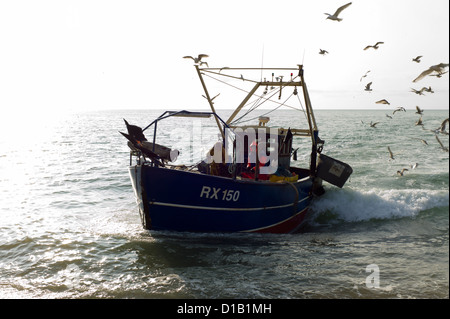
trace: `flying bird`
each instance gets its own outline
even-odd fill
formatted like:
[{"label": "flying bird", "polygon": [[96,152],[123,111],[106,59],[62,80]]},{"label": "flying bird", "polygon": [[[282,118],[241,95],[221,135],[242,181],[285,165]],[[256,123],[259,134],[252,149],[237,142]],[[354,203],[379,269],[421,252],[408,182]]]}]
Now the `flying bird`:
[{"label": "flying bird", "polygon": [[196,57],[189,56],[185,56],[182,58],[188,58],[193,59],[196,64],[201,62],[202,58],[210,57],[208,55],[204,54],[199,54],[198,57],[194,58]]},{"label": "flying bird", "polygon": [[374,103],[379,104],[385,104],[390,105],[390,103],[385,99],[381,99],[383,100],[380,100]]},{"label": "flying bird", "polygon": [[334,14],[332,15],[328,13],[323,13],[329,17],[325,18],[328,19],[340,22],[341,20],[342,22],[342,18],[339,18],[338,16],[341,12],[352,4],[352,2],[350,2],[338,8]]},{"label": "flying bird", "polygon": [[378,49],[380,44],[384,44],[384,42],[378,42],[374,45],[368,45],[363,49],[366,50],[370,48],[372,48],[376,50]]},{"label": "flying bird", "polygon": [[[413,80],[414,83],[417,82],[422,79],[426,76],[429,75],[433,75],[432,73],[436,72],[435,76],[439,76],[438,77],[442,76],[443,73],[444,75],[444,69],[449,66],[449,64],[441,63],[440,64],[434,65],[429,68],[421,73],[420,75]],[[449,71],[445,72],[446,73]]]},{"label": "flying bird", "polygon": [[391,116],[387,114],[386,113],[386,117],[390,118],[391,120],[392,118],[392,116]]},{"label": "flying bird", "polygon": [[422,117],[422,115],[417,122],[415,124],[416,126],[420,126],[418,125],[423,126]]},{"label": "flying bird", "polygon": [[370,125],[369,123],[370,127],[376,128],[376,125],[380,122],[376,122],[374,123],[371,121]]},{"label": "flying bird", "polygon": [[401,171],[397,171],[397,175],[399,176],[403,176],[404,172],[409,170],[405,168],[404,167]]},{"label": "flying bird", "polygon": [[387,147],[388,149],[390,159],[394,160],[394,158],[395,160],[394,155],[389,146]]},{"label": "flying bird", "polygon": [[426,130],[432,132],[437,135],[438,134],[449,135],[449,134],[446,130],[446,126],[449,121],[449,118],[446,118],[441,124],[439,128],[435,129],[425,129],[423,125],[422,128],[424,130]]},{"label": "flying bird", "polygon": [[373,82],[369,82],[365,87],[365,91],[372,91],[371,87],[372,83]]},{"label": "flying bird", "polygon": [[440,145],[442,150],[446,152],[449,152],[449,149],[443,145],[443,144],[440,140],[436,134],[435,137],[436,139]]},{"label": "flying bird", "polygon": [[414,113],[421,115],[423,114],[423,110],[418,107],[420,106],[416,106],[416,112]]},{"label": "flying bird", "polygon": [[425,145],[428,145],[427,141],[423,139],[412,137],[409,138],[419,140]]},{"label": "flying bird", "polygon": [[411,92],[415,93],[419,95],[424,95],[423,90],[418,90],[411,88]]},{"label": "flying bird", "polygon": [[420,164],[416,163],[413,163],[415,164],[410,164],[410,167],[413,171],[416,167],[417,169],[417,166]]},{"label": "flying bird", "polygon": [[412,59],[412,61],[419,63],[421,62],[420,59],[424,56],[417,56],[417,57]]},{"label": "flying bird", "polygon": [[367,77],[367,76],[370,71],[369,69],[360,79],[360,83],[361,82],[363,78]]},{"label": "flying bird", "polygon": [[324,55],[330,53],[328,51],[320,49],[318,50],[320,50],[319,53],[319,54]]},{"label": "flying bird", "polygon": [[395,110],[394,110],[392,114],[396,114],[394,113],[401,111],[406,112],[406,109],[403,107],[399,107]]},{"label": "flying bird", "polygon": [[434,92],[431,87],[430,85],[428,88],[424,87],[423,86],[421,90],[422,92],[425,91],[430,93],[434,93]]},{"label": "flying bird", "polygon": [[[212,98],[211,99],[211,103],[214,104],[213,100],[218,96],[220,95],[220,93],[218,94]],[[208,98],[204,95],[201,96],[204,97],[206,99]]]},{"label": "flying bird", "polygon": [[449,122],[449,118],[448,118],[443,121],[438,129],[438,132],[442,134],[449,135],[449,133],[445,131],[447,123]]}]

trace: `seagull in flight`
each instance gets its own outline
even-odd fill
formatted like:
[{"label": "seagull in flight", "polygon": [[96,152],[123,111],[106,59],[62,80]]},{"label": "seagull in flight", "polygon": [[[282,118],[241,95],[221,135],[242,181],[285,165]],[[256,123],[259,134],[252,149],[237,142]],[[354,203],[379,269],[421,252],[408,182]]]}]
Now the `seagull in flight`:
[{"label": "seagull in flight", "polygon": [[320,49],[318,50],[320,50],[319,53],[319,54],[324,55],[330,53],[328,51]]},{"label": "seagull in flight", "polygon": [[421,62],[420,59],[424,56],[417,56],[417,57],[412,59],[412,61],[419,63]]},{"label": "seagull in flight", "polygon": [[370,125],[369,123],[370,127],[376,128],[376,125],[380,122],[376,122],[374,123],[371,121]]},{"label": "seagull in flight", "polygon": [[430,85],[428,88],[424,87],[423,86],[421,90],[422,92],[425,91],[430,93],[434,93],[434,92],[431,87]]},{"label": "seagull in flight", "polygon": [[360,79],[360,83],[361,82],[363,78],[367,77],[367,76],[370,71],[369,69]]},{"label": "seagull in flight", "polygon": [[372,48],[376,50],[378,49],[380,44],[384,44],[384,42],[378,42],[374,45],[369,45],[364,48],[364,50],[366,50],[370,48]]},{"label": "seagull in flight", "polygon": [[428,145],[427,141],[423,139],[419,138],[411,137],[409,138],[419,140],[425,145]]},{"label": "seagull in flight", "polygon": [[450,134],[445,131],[447,123],[449,122],[449,118],[448,118],[443,121],[438,129],[438,132],[442,134],[448,135]]},{"label": "seagull in flight", "polygon": [[369,82],[365,87],[365,91],[369,91],[369,92],[373,90],[371,88],[372,82]]},{"label": "seagull in flight", "polygon": [[390,159],[394,160],[394,158],[395,160],[394,155],[389,146],[387,147],[388,149]]},{"label": "seagull in flight", "polygon": [[422,128],[423,129],[432,132],[436,135],[438,134],[449,135],[449,134],[446,130],[446,126],[449,121],[449,118],[446,118],[441,124],[439,128],[432,130],[434,129],[425,129],[423,125]]},{"label": "seagull in flight", "polygon": [[196,64],[201,63],[202,58],[210,57],[208,55],[204,54],[199,54],[198,57],[186,56],[182,57],[184,58],[188,58],[193,59]]},{"label": "seagull in flight", "polygon": [[352,2],[350,2],[338,8],[334,14],[332,15],[328,13],[323,13],[329,17],[325,18],[328,19],[340,22],[341,20],[342,22],[342,18],[339,18],[338,16],[341,12],[352,4]]},{"label": "seagull in flight", "polygon": [[418,90],[411,88],[411,92],[413,92],[419,95],[424,95],[423,90],[424,89]]},{"label": "seagull in flight", "polygon": [[[449,66],[449,64],[441,63],[440,64],[434,65],[429,68],[421,73],[420,75],[413,80],[414,83],[417,82],[422,79],[426,76],[429,75],[433,75],[432,73],[438,73],[434,75],[439,77],[443,75],[441,74],[444,74],[444,69]],[[449,71],[445,72],[446,73]]]},{"label": "seagull in flight", "polygon": [[446,152],[449,152],[449,149],[443,145],[443,144],[440,140],[436,134],[435,137],[436,139],[440,145],[442,150]]},{"label": "seagull in flight", "polygon": [[414,113],[421,115],[423,114],[423,109],[420,109],[419,106],[416,106],[416,112]]},{"label": "seagull in flight", "polygon": [[[214,104],[213,100],[218,96],[220,95],[220,93],[218,94],[212,98],[211,99],[211,103]],[[206,99],[208,98],[204,95],[201,95]]]},{"label": "seagull in flight", "polygon": [[418,125],[423,126],[422,117],[422,115],[417,122],[415,124],[416,126],[420,126]]},{"label": "seagull in flight", "polygon": [[399,176],[403,176],[404,172],[409,170],[407,168],[403,168],[401,171],[397,171],[397,175]]},{"label": "seagull in flight", "polygon": [[392,114],[395,114],[397,112],[402,111],[406,112],[406,109],[403,107],[399,107],[395,110],[394,110]]},{"label": "seagull in flight", "polygon": [[379,104],[385,104],[390,105],[390,103],[385,99],[381,99],[383,100],[380,100],[374,103]]}]

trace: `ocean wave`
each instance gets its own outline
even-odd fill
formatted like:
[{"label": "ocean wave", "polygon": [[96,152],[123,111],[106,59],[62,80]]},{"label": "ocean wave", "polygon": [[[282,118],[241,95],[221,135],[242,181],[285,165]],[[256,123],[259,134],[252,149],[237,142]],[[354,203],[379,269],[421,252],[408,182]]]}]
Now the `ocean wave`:
[{"label": "ocean wave", "polygon": [[333,188],[312,203],[311,208],[316,217],[326,215],[335,220],[347,222],[356,222],[377,219],[392,219],[417,216],[420,212],[434,208],[449,206],[449,194],[448,190],[425,190],[421,189],[387,190],[377,190],[359,191],[347,188],[341,189]]}]

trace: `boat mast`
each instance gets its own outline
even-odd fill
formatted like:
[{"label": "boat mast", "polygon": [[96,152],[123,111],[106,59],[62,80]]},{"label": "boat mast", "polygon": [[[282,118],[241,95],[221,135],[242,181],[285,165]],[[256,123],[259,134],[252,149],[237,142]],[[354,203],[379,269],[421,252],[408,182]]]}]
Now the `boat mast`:
[{"label": "boat mast", "polygon": [[208,91],[205,84],[201,73],[198,65],[196,64],[195,66],[197,73],[199,77],[206,96],[209,103],[212,111],[215,115],[214,116],[215,120],[223,139],[225,139],[224,132],[217,117],[213,103],[211,99]]},{"label": "boat mast", "polygon": [[301,80],[303,93],[305,102],[307,117],[308,122],[310,129],[311,135],[313,139],[313,144],[315,141],[313,132],[318,130],[317,129],[317,128],[315,120],[313,113],[312,108],[307,89],[306,84],[304,80],[303,73],[303,66],[299,64],[299,75]]},{"label": "boat mast", "polygon": [[302,86],[305,103],[308,122],[310,128],[310,132],[312,141],[312,150],[311,155],[310,172],[315,175],[317,159],[317,153],[318,131],[308,92],[304,79],[303,74],[303,66],[299,64],[299,75],[301,79]]}]

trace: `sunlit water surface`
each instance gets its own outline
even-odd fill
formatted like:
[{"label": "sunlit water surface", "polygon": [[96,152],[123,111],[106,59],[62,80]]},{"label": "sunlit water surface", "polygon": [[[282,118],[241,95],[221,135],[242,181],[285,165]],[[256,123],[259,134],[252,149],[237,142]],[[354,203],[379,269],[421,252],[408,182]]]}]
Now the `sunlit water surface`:
[{"label": "sunlit water surface", "polygon": [[[390,120],[383,111],[319,111],[315,112],[321,138],[326,141],[323,153],[350,164],[354,171],[343,189],[326,184],[327,193],[314,202],[309,220],[302,233],[286,235],[238,234],[201,234],[146,231],[142,229],[128,173],[129,153],[125,139],[117,132],[125,130],[123,120],[145,127],[162,111],[115,111],[89,112],[4,124],[0,140],[0,298],[449,298],[449,153],[441,149],[433,133],[413,124],[419,119],[413,111],[398,113]],[[164,143],[182,150],[179,161],[197,161],[201,155],[197,143],[210,146],[218,136],[214,121],[192,121],[161,124],[158,133]],[[273,125],[294,127],[301,116],[292,110],[269,114]],[[448,115],[448,111],[430,111],[423,113],[425,128],[437,128]],[[372,273],[365,270],[370,264],[379,270],[379,287],[372,287],[365,282]],[[297,166],[307,165],[308,156],[299,152]],[[301,149],[310,150],[309,142],[297,140]],[[440,134],[439,138],[448,149],[449,136]],[[395,160],[389,158],[387,145],[395,152]],[[395,173],[403,168],[409,169],[402,177]],[[369,127],[370,121],[380,121],[376,128]],[[413,171],[409,166],[414,163],[420,164]],[[421,143],[417,138],[425,139],[429,145]]]}]

